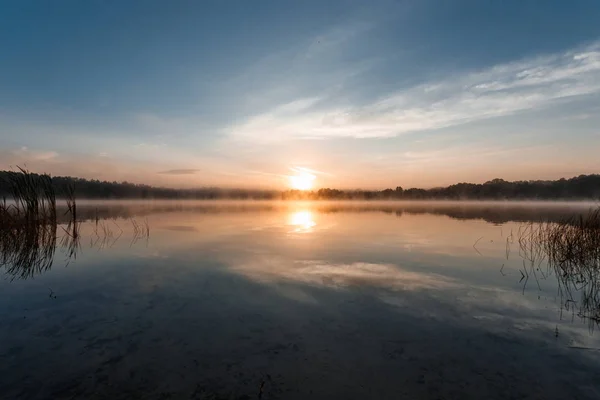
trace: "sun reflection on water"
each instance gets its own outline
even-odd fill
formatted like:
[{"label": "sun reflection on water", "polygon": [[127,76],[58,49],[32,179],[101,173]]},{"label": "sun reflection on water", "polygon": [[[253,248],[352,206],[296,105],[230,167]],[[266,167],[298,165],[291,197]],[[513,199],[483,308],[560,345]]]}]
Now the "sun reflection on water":
[{"label": "sun reflection on water", "polygon": [[307,210],[300,211],[296,211],[291,213],[289,217],[289,225],[294,226],[294,232],[310,232],[316,224],[314,220],[312,212]]}]

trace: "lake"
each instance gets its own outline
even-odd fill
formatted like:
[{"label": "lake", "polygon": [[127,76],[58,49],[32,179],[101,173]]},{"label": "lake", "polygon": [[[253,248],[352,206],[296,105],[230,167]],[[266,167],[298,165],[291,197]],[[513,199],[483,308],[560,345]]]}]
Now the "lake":
[{"label": "lake", "polygon": [[2,246],[4,279],[0,284],[0,399],[330,399],[600,399],[600,339],[597,322],[580,316],[586,290],[567,292],[545,261],[521,248],[518,241],[532,221],[554,221],[589,210],[593,203],[387,203],[153,202],[103,203],[81,202],[78,209],[79,227],[59,225],[56,241],[24,243],[19,249]]}]

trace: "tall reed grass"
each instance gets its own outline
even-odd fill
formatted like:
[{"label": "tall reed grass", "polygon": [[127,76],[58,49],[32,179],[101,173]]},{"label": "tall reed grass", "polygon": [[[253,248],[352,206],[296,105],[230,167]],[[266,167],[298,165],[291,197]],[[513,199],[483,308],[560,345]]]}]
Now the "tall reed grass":
[{"label": "tall reed grass", "polygon": [[[11,199],[3,198],[0,204],[0,266],[7,267],[7,273],[14,277],[27,278],[51,268],[57,243],[57,213],[56,194],[51,176],[44,174],[34,174],[23,168],[17,166],[17,170],[5,173],[2,184],[8,189]],[[76,209],[74,189],[67,188],[66,192],[68,209],[70,215],[69,230],[73,236],[77,234]]]},{"label": "tall reed grass", "polygon": [[[23,168],[18,167],[17,171],[8,172],[1,183],[9,191],[10,199],[3,198],[0,204],[0,264],[13,279],[18,278],[26,279],[51,268],[58,243],[67,256],[67,264],[76,258],[81,246],[80,227],[82,223],[78,218],[75,186],[71,183],[60,190],[66,202],[66,212],[57,219],[57,208],[55,186],[51,176],[44,174],[34,174]],[[112,247],[124,232],[113,219],[113,223],[120,232],[116,235],[107,223],[100,219],[96,210],[94,231],[96,239],[95,243],[90,239],[92,248],[99,243],[99,248]],[[142,224],[130,218],[134,235],[131,246],[141,239],[149,239],[150,231],[147,219]],[[59,237],[57,232],[59,225],[63,232]]]},{"label": "tall reed grass", "polygon": [[0,265],[7,267],[7,273],[15,277],[27,278],[50,268],[52,263],[56,246],[57,234],[56,197],[51,177],[47,175],[32,174],[28,170],[18,167],[18,171],[8,172],[5,176],[3,184],[8,188],[12,198],[8,200],[4,198],[0,204]]},{"label": "tall reed grass", "polygon": [[6,173],[3,184],[7,187],[12,198],[8,203],[5,197],[0,205],[0,221],[4,226],[15,224],[39,224],[52,223],[56,222],[56,197],[51,177],[46,174],[32,174],[27,170],[17,166],[18,171],[11,171]]},{"label": "tall reed grass", "polygon": [[[558,280],[558,290],[566,308],[575,307],[579,316],[586,319],[600,323],[600,208],[590,210],[588,214],[564,219],[559,222],[543,222],[535,224],[527,224],[520,229],[517,236],[524,268],[523,277],[528,280],[531,273],[539,284],[537,273],[542,274],[544,278],[553,271]],[[545,260],[547,267],[546,273],[542,267]]]}]

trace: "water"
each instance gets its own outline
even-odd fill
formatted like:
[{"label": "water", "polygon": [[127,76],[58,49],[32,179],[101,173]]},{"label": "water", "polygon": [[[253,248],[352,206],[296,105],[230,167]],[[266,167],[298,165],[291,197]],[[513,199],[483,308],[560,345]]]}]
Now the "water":
[{"label": "water", "polygon": [[557,276],[542,263],[529,270],[515,238],[529,220],[554,220],[589,209],[590,204],[563,204],[311,203],[116,203],[107,205],[80,204],[79,244],[66,235],[67,225],[58,228],[57,249],[50,269],[35,271],[33,278],[21,279],[17,269],[4,266],[8,272],[0,285],[0,398],[5,399],[256,399],[379,399],[600,398],[600,340],[595,323],[578,317],[577,306],[560,295]]}]

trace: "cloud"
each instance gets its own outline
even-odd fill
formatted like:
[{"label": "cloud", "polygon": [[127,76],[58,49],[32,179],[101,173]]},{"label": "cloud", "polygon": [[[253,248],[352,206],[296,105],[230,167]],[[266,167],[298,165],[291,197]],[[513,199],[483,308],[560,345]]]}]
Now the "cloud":
[{"label": "cloud", "polygon": [[308,173],[315,175],[320,175],[333,176],[333,174],[326,172],[309,168],[305,167],[290,167],[289,169],[295,172]]},{"label": "cloud", "polygon": [[373,24],[362,21],[354,23],[336,26],[328,30],[322,34],[314,38],[308,47],[302,54],[303,58],[310,59],[316,57],[320,57],[338,49],[349,42],[357,36],[364,33],[373,27]]},{"label": "cloud", "polygon": [[196,174],[194,173],[201,171],[198,169],[170,169],[172,170],[168,170],[159,172],[159,174],[168,175],[189,175]]},{"label": "cloud", "polygon": [[24,146],[19,149],[12,152],[19,162],[36,161],[47,161],[55,159],[58,157],[58,153],[54,151],[50,151],[46,150],[42,151],[32,150],[25,146]]},{"label": "cloud", "polygon": [[149,150],[154,151],[166,146],[164,143],[147,143],[143,142],[145,143],[139,143],[134,146],[137,150]]},{"label": "cloud", "polygon": [[[316,97],[300,97],[249,118],[243,122],[229,128],[228,132],[231,137],[253,141],[269,142],[294,138],[334,138],[338,137],[371,138],[392,137],[411,132],[439,129],[495,117],[507,116],[526,111],[546,108],[558,102],[600,93],[600,42],[587,47],[563,53],[500,65],[484,70],[459,74],[436,82],[428,82],[401,90],[366,105],[340,107],[332,106],[315,110],[317,101]],[[319,98],[322,102],[327,98]]]}]

